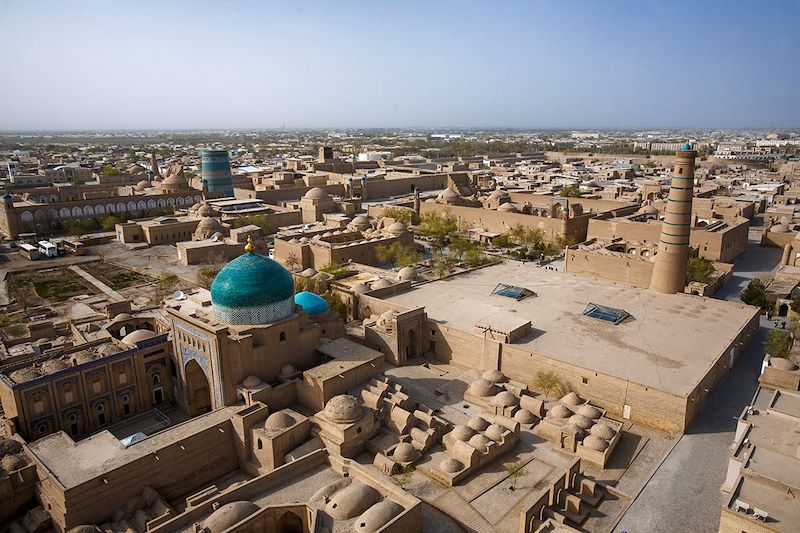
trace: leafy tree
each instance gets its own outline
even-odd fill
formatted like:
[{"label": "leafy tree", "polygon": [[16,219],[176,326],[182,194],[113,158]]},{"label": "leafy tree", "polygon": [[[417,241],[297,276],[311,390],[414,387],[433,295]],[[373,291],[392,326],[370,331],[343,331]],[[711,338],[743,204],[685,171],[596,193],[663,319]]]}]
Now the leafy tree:
[{"label": "leafy tree", "polygon": [[581,197],[581,193],[578,187],[574,186],[569,186],[562,188],[559,192],[560,197]]},{"label": "leafy tree", "polygon": [[338,293],[330,291],[322,296],[326,301],[330,310],[341,317],[342,319],[347,320],[350,314],[350,306],[343,301]]},{"label": "leafy tree", "polygon": [[409,266],[422,260],[422,254],[411,246],[407,246],[398,241],[394,241],[391,245],[379,245],[376,249],[376,254],[379,260],[397,265],[402,267]]},{"label": "leafy tree", "polygon": [[504,233],[492,239],[492,245],[499,248],[511,248],[515,246],[515,244],[512,240],[508,233]]},{"label": "leafy tree", "polygon": [[535,377],[533,384],[536,388],[541,390],[545,395],[546,400],[549,400],[550,393],[561,386],[561,380],[554,371],[538,371]]},{"label": "leafy tree", "polygon": [[476,247],[468,250],[467,251],[464,256],[464,262],[467,266],[471,268],[480,266],[491,262],[491,259],[487,258],[481,247]]},{"label": "leafy tree", "polygon": [[516,484],[518,480],[526,475],[527,473],[525,466],[521,461],[515,461],[510,463],[506,463],[504,466],[506,472],[512,481],[512,490],[516,490]]},{"label": "leafy tree", "polygon": [[420,233],[433,239],[442,245],[447,241],[449,235],[457,231],[457,220],[455,216],[451,215],[446,209],[443,213],[435,212],[430,212],[422,215],[419,228]]},{"label": "leafy tree", "polygon": [[455,257],[460,261],[462,261],[464,257],[469,251],[477,248],[477,244],[464,237],[457,236],[451,239],[448,248],[449,254]]},{"label": "leafy tree", "polygon": [[101,219],[100,224],[101,229],[106,231],[110,231],[115,229],[116,224],[123,222],[121,219],[114,215],[107,215]]},{"label": "leafy tree", "polygon": [[240,228],[249,225],[253,225],[258,226],[261,230],[262,235],[266,235],[272,232],[273,226],[267,215],[261,214],[257,215],[247,216],[235,218],[232,222],[233,228]]},{"label": "leafy tree", "polygon": [[399,486],[403,489],[412,480],[415,470],[412,465],[407,465],[391,476],[392,480]]},{"label": "leafy tree", "polygon": [[119,174],[119,171],[116,169],[111,165],[106,165],[102,168],[101,172],[103,176],[109,176]]},{"label": "leafy tree", "polygon": [[384,207],[380,218],[388,217],[400,222],[407,226],[413,225],[416,213],[412,209],[394,206]]},{"label": "leafy tree", "polygon": [[790,304],[790,309],[796,313],[800,313],[800,296],[795,297]]},{"label": "leafy tree", "polygon": [[517,225],[508,232],[509,239],[519,245],[529,248],[544,244],[544,231],[538,228],[531,228],[520,225]]},{"label": "leafy tree", "polygon": [[456,262],[454,258],[445,255],[439,250],[434,249],[431,264],[432,268],[439,278],[444,278],[451,274],[454,271]]},{"label": "leafy tree", "polygon": [[687,264],[687,283],[690,282],[709,283],[713,278],[715,270],[712,262],[706,259],[697,257],[689,257]]},{"label": "leafy tree", "polygon": [[744,303],[762,308],[766,307],[768,303],[766,295],[766,286],[760,279],[755,278],[750,281],[745,289],[741,293],[740,298]]},{"label": "leafy tree", "polygon": [[290,252],[284,261],[285,265],[292,271],[299,269],[302,264],[296,253]]},{"label": "leafy tree", "polygon": [[774,357],[783,358],[788,358],[793,344],[792,338],[789,332],[785,330],[775,329],[771,329],[763,343],[765,352]]},{"label": "leafy tree", "polygon": [[212,283],[223,267],[222,254],[210,254],[203,266],[199,268],[197,275],[198,282],[203,288],[210,289]]},{"label": "leafy tree", "polygon": [[347,277],[351,275],[352,273],[347,267],[346,265],[339,265],[334,263],[330,263],[319,269],[320,272],[324,272],[333,275],[334,279],[342,279]]}]

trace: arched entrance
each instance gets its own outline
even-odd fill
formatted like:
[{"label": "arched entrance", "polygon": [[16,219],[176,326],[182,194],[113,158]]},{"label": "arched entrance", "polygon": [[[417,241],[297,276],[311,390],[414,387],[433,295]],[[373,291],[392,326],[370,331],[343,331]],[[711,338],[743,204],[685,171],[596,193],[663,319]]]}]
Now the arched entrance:
[{"label": "arched entrance", "polygon": [[787,316],[789,307],[788,304],[781,304],[779,307],[779,316],[783,317]]},{"label": "arched entrance", "polygon": [[187,386],[187,398],[192,416],[211,411],[210,385],[207,378],[202,368],[196,360],[192,359],[186,364],[185,371]]},{"label": "arched entrance", "polygon": [[304,533],[302,519],[292,512],[287,512],[278,520],[277,527],[278,533]]},{"label": "arched entrance", "polygon": [[416,338],[415,331],[412,329],[408,331],[408,344],[406,347],[406,358],[408,359],[413,358],[417,356],[416,347]]}]

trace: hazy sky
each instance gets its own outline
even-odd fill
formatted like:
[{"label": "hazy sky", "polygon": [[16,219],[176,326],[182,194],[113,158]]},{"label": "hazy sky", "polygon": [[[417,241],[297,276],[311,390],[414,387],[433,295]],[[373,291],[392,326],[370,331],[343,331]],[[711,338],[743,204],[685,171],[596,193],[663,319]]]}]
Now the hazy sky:
[{"label": "hazy sky", "polygon": [[669,127],[800,127],[800,1],[621,1],[374,1],[352,2],[182,1],[0,0],[0,131],[7,129],[361,127],[528,127],[532,128]]}]

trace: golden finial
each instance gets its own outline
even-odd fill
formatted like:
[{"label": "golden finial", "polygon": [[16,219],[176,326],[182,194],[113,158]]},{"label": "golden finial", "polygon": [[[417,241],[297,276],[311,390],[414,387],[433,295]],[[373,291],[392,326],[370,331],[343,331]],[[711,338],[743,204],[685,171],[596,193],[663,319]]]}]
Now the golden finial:
[{"label": "golden finial", "polygon": [[255,251],[255,247],[252,238],[252,236],[248,236],[247,244],[245,245],[244,250],[249,253],[253,253]]}]

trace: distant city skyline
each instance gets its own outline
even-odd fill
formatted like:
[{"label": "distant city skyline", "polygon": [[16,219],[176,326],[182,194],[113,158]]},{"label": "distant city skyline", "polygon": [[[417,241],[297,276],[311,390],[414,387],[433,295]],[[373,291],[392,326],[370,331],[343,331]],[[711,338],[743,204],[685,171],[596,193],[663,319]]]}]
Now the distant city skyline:
[{"label": "distant city skyline", "polygon": [[175,130],[336,128],[503,129],[783,129],[800,127],[800,73],[794,66],[800,54],[800,39],[794,26],[800,18],[798,1],[662,2],[508,2],[496,4],[469,2],[407,2],[392,4],[360,2],[170,2],[24,1],[0,0],[0,26],[6,81],[0,85],[0,130]]}]

